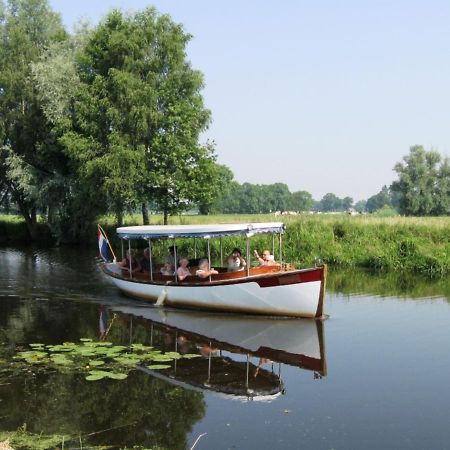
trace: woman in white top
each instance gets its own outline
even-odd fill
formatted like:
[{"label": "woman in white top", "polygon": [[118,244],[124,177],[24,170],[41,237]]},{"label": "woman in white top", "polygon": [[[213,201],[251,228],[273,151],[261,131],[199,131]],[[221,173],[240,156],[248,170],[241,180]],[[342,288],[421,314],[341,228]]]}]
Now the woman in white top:
[{"label": "woman in white top", "polygon": [[218,274],[218,271],[213,268],[209,268],[209,264],[207,259],[201,259],[199,263],[199,267],[197,271],[196,270],[196,275],[200,277],[201,278],[205,278],[211,275]]},{"label": "woman in white top", "polygon": [[178,267],[177,272],[178,280],[183,281],[187,276],[191,276],[190,271],[188,267],[189,262],[188,258],[184,257],[181,257],[179,261],[180,266]]},{"label": "woman in white top", "polygon": [[244,270],[245,266],[246,268],[246,263],[245,259],[241,256],[241,252],[239,248],[234,248],[231,254],[228,258],[227,260],[228,266],[227,268],[228,272],[232,272]]}]

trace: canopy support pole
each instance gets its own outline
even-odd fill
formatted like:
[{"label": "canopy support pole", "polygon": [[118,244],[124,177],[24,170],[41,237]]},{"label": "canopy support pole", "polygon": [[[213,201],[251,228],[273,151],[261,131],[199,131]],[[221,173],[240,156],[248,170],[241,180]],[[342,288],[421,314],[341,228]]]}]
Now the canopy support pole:
[{"label": "canopy support pole", "polygon": [[150,277],[151,281],[153,281],[153,276],[152,259],[152,250],[151,239],[148,240],[149,250],[149,259]]},{"label": "canopy support pole", "polygon": [[193,239],[194,239],[194,258],[197,259],[197,244],[195,236]]},{"label": "canopy support pole", "polygon": [[[210,244],[210,240],[208,236],[207,241],[207,245],[208,261],[208,265],[210,271],[211,269],[211,261]],[[211,274],[209,274],[209,280],[211,283]]]},{"label": "canopy support pole", "polygon": [[175,282],[177,282],[177,253],[176,244],[176,240],[174,237],[173,241],[174,259],[174,272]]},{"label": "canopy support pole", "polygon": [[246,368],[246,389],[248,389],[249,385],[249,356],[247,353]]},{"label": "canopy support pole", "polygon": [[132,278],[132,264],[131,247],[131,240],[128,240],[129,244],[128,256],[129,258],[129,270],[130,278]]},{"label": "canopy support pole", "polygon": [[251,263],[250,258],[250,240],[248,235],[247,234],[246,245],[246,258],[247,266],[246,264],[247,270],[247,276],[251,275],[250,274],[250,267]]},{"label": "canopy support pole", "polygon": [[280,231],[279,236],[279,253],[280,265],[282,265],[282,235]]},{"label": "canopy support pole", "polygon": [[272,253],[270,254],[275,255],[275,235],[276,234],[272,233]]},{"label": "canopy support pole", "polygon": [[220,237],[220,253],[221,267],[223,267],[223,252],[222,237]]},{"label": "canopy support pole", "polygon": [[121,257],[123,258],[121,258],[123,261],[124,257],[124,249],[123,238],[121,238]]}]

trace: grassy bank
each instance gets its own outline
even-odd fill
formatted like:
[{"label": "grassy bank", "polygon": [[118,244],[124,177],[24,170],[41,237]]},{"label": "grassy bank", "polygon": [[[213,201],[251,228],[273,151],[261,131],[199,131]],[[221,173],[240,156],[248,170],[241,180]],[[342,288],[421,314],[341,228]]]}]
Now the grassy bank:
[{"label": "grassy bank", "polygon": [[[287,226],[287,232],[283,237],[283,260],[288,261],[300,266],[309,266],[320,260],[332,266],[344,268],[360,267],[386,272],[390,271],[421,274],[434,277],[442,277],[450,274],[450,217],[423,218],[332,215],[311,215],[275,217],[271,215],[235,215],[189,216],[170,217],[170,224],[220,223],[274,221],[284,221]],[[13,235],[20,238],[26,232],[24,222],[10,217],[7,222],[0,215],[0,233],[3,228]],[[115,226],[112,217],[104,217],[99,220],[107,232],[119,257],[121,253],[121,245],[115,234]],[[223,239],[223,251],[226,255],[236,246],[241,248],[245,254],[246,238],[239,237]],[[255,249],[272,248],[272,238],[268,236],[254,236],[251,241],[251,250]],[[194,256],[193,240],[186,239],[177,241],[181,253]],[[167,253],[167,243],[155,243],[155,256],[162,259]],[[140,214],[125,217],[125,225],[136,225],[142,223]],[[219,239],[211,240],[213,258],[218,259],[220,255]],[[197,240],[197,256],[205,255],[206,247],[205,241]],[[153,215],[149,218],[152,224],[162,224],[162,216]],[[95,224],[93,224],[91,236],[87,240],[87,244],[95,245]],[[278,259],[278,238],[275,242],[275,255]],[[141,241],[141,248],[146,244]]]}]

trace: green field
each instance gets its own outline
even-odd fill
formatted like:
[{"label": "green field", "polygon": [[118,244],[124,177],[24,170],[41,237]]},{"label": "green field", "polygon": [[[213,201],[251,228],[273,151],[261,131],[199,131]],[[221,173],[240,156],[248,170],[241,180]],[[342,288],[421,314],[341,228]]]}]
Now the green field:
[{"label": "green field", "polygon": [[[302,266],[309,266],[321,260],[333,267],[351,268],[356,267],[372,269],[378,271],[390,271],[421,274],[433,277],[442,277],[450,274],[450,217],[380,217],[367,215],[351,216],[343,214],[307,214],[296,216],[252,215],[213,215],[209,216],[185,215],[170,217],[170,224],[221,223],[275,221],[284,221],[287,226],[287,232],[283,237],[283,260]],[[10,241],[20,241],[27,235],[23,221],[14,216],[0,216],[0,229]],[[113,218],[108,216],[99,219],[99,223],[105,228],[114,246],[120,255],[120,243],[115,237],[115,227]],[[245,252],[246,242],[244,237],[223,239],[224,254],[229,253],[235,245]],[[272,248],[272,238],[268,236],[256,236],[251,239],[251,250],[255,249]],[[178,240],[179,251],[192,256],[194,251],[192,240]],[[125,225],[138,225],[143,223],[140,215],[125,217]],[[218,260],[220,252],[219,239],[211,240],[212,256]],[[155,257],[162,257],[167,250],[167,243],[155,244]],[[95,224],[93,224],[91,236],[87,238],[87,245],[94,245],[95,235]],[[162,216],[150,215],[151,224],[162,224]],[[204,253],[205,242],[196,243],[198,255]],[[278,239],[275,240],[275,255],[278,259]]]}]

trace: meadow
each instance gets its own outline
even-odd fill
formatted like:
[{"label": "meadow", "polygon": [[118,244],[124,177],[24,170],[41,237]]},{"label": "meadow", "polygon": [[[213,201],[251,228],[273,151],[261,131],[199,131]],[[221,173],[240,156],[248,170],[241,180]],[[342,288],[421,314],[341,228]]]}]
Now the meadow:
[{"label": "meadow", "polygon": [[[243,222],[280,221],[286,223],[287,231],[283,236],[283,260],[299,266],[309,266],[324,261],[332,267],[349,268],[364,268],[384,272],[390,271],[421,274],[430,277],[444,277],[450,273],[450,217],[383,217],[372,215],[320,214],[305,214],[294,216],[255,215],[182,215],[170,217],[170,224],[224,223]],[[26,235],[24,223],[15,216],[0,216],[0,234],[9,241],[22,241]],[[100,217],[99,222],[105,229],[120,257],[120,241],[116,240],[114,219],[110,216]],[[241,237],[223,238],[223,255],[230,253],[233,247],[240,247],[245,255],[246,239]],[[260,252],[265,248],[272,249],[273,242],[271,236],[256,236],[251,239],[251,251],[257,248]],[[191,239],[180,239],[177,243],[181,253],[193,255],[195,250]],[[125,225],[142,225],[142,217],[138,214],[125,216]],[[155,243],[155,257],[162,257],[167,251],[167,243]],[[219,239],[211,240],[212,255],[217,261],[220,254],[220,246]],[[150,224],[162,224],[162,215],[150,215]],[[201,255],[205,250],[206,246],[205,242],[196,242],[196,252]],[[85,244],[95,245],[95,225],[93,225],[91,235]],[[275,240],[275,257],[279,259],[278,236]],[[146,245],[143,241],[140,248]]]}]

